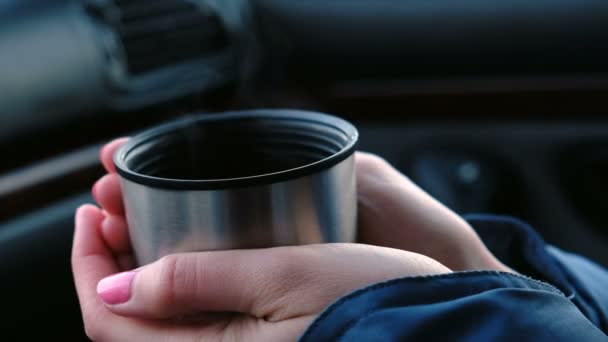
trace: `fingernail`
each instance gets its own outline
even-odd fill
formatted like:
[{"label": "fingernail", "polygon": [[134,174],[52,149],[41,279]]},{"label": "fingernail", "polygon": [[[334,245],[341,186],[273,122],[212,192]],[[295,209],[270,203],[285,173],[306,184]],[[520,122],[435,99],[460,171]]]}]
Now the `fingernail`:
[{"label": "fingernail", "polygon": [[131,296],[131,284],[137,272],[124,272],[101,280],[98,284],[97,289],[98,294],[104,303],[111,305],[121,304],[127,302]]}]

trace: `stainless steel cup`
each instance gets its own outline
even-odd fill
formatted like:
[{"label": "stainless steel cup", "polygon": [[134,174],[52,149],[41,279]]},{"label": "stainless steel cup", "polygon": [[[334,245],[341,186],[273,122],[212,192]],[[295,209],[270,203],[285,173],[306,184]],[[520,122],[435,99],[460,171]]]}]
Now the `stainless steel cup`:
[{"label": "stainless steel cup", "polygon": [[202,114],[155,128],[133,137],[116,152],[114,160],[120,177],[130,237],[138,264],[148,264],[169,253],[265,247],[333,242],[354,242],[356,233],[356,191],[354,161],[354,153],[358,139],[358,132],[354,126],[339,118],[323,114],[292,110],[257,110],[218,114]]}]

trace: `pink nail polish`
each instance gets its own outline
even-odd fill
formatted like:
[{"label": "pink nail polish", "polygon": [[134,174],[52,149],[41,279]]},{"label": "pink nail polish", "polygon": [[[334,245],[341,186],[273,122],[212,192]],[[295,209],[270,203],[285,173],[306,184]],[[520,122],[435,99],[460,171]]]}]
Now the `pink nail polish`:
[{"label": "pink nail polish", "polygon": [[112,305],[121,304],[127,302],[131,296],[131,284],[137,272],[123,272],[125,273],[120,273],[101,280],[98,284],[97,289],[98,294],[105,304]]}]

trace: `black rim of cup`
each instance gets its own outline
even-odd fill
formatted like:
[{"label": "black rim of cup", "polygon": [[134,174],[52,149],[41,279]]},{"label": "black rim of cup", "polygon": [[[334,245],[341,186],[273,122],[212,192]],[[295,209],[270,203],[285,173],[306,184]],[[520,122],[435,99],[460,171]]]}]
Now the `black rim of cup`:
[{"label": "black rim of cup", "polygon": [[[355,151],[358,143],[358,131],[352,124],[340,118],[331,115],[297,110],[262,109],[214,114],[196,114],[183,119],[153,128],[135,136],[118,149],[114,157],[115,166],[120,176],[132,182],[150,187],[180,190],[214,190],[245,187],[277,183],[299,178],[318,173],[331,168],[350,157]],[[215,165],[216,173],[209,177],[203,172],[201,177],[190,175],[183,177],[179,173],[164,171],[168,166],[182,163],[191,157],[175,154],[188,144],[205,143],[207,151],[196,155],[214,154],[220,162],[211,161],[205,165]],[[284,157],[301,158],[287,167],[264,167],[264,162],[246,161],[254,149],[259,153],[262,146],[265,154],[280,154]],[[220,176],[221,168],[216,165],[222,163],[231,164],[233,173],[227,171],[228,177]],[[247,171],[253,165],[264,172],[247,174]],[[245,170],[242,174],[236,174],[237,167]]]}]

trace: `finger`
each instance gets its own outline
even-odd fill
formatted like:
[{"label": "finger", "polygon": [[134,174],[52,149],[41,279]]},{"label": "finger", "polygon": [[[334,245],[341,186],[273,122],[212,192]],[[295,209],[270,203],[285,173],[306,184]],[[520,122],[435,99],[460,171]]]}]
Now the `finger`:
[{"label": "finger", "polygon": [[122,216],[113,215],[107,214],[101,224],[101,234],[103,239],[114,255],[130,253],[131,249],[127,225],[124,217]]},{"label": "finger", "polygon": [[152,319],[162,319],[204,311],[220,311],[239,312],[272,322],[316,313],[337,297],[362,286],[401,276],[446,273],[448,269],[431,259],[408,252],[377,247],[349,244],[339,244],[266,249],[193,253],[168,256],[135,272],[127,272],[101,281],[98,285],[98,293],[110,310],[121,315]]},{"label": "finger", "polygon": [[108,311],[97,295],[96,288],[99,280],[116,273],[118,269],[111,252],[105,245],[99,233],[99,227],[104,217],[100,209],[91,205],[84,205],[77,210],[75,221],[75,231],[71,259],[74,278],[77,292],[85,324],[87,335],[94,340],[129,341],[166,341],[175,338],[187,338],[192,339],[193,336],[198,336],[207,331],[212,332],[212,327],[196,328],[177,328],[154,322],[144,322],[117,316]]},{"label": "finger", "polygon": [[108,173],[114,173],[116,172],[114,163],[113,158],[114,154],[119,147],[129,140],[129,138],[125,137],[123,138],[115,139],[101,148],[100,153],[100,159],[104,167]]},{"label": "finger", "polygon": [[[357,153],[356,158],[360,226],[366,229],[360,232],[366,243],[402,248],[393,244],[404,244],[408,247],[415,246],[430,246],[422,240],[438,237],[441,241],[443,236],[434,236],[442,234],[446,237],[456,235],[460,232],[470,230],[465,222],[456,214],[425,192],[410,180],[381,158],[367,153]],[[392,234],[382,234],[381,230],[391,230]],[[410,234],[407,236],[399,235]]]},{"label": "finger", "polygon": [[[247,312],[251,310],[250,299],[242,287],[242,282],[248,277],[247,281],[252,281],[251,277],[260,271],[261,264],[246,271],[244,265],[246,252],[235,251],[234,253],[219,252],[215,253],[194,253],[168,256],[137,271],[126,272],[102,280],[97,287],[98,294],[109,308],[117,314],[144,318],[163,319],[204,311],[219,312],[223,311],[236,312]],[[220,258],[229,258],[221,262]]]},{"label": "finger", "polygon": [[84,321],[101,318],[109,314],[95,292],[96,286],[100,280],[117,272],[118,268],[114,261],[113,255],[107,248],[98,232],[98,229],[104,217],[99,209],[91,205],[86,205],[79,208],[76,213],[75,224],[75,231],[71,259],[74,278],[77,292],[84,319]]},{"label": "finger", "polygon": [[[358,197],[358,235],[362,242],[376,245],[402,249],[426,255],[455,270],[464,270],[473,265],[483,265],[473,269],[485,269],[486,260],[492,260],[491,255],[472,228],[458,215],[431,196],[381,158],[367,153],[357,153],[356,157]],[[476,250],[481,253],[470,253]]]},{"label": "finger", "polygon": [[124,215],[124,208],[122,194],[120,184],[120,177],[114,173],[112,174],[108,174],[104,176],[95,183],[92,190],[92,195],[100,206],[112,215]]}]

